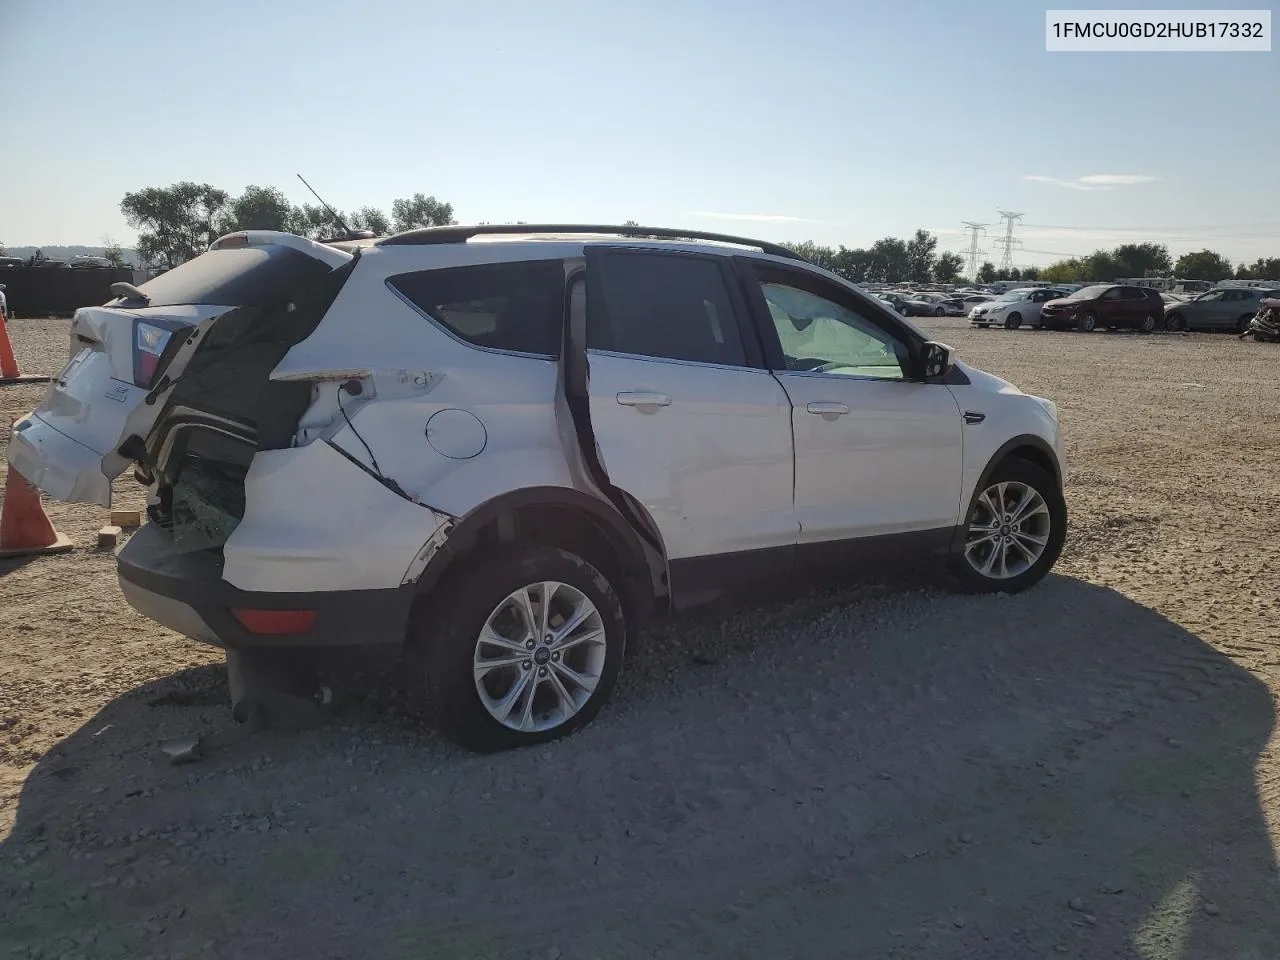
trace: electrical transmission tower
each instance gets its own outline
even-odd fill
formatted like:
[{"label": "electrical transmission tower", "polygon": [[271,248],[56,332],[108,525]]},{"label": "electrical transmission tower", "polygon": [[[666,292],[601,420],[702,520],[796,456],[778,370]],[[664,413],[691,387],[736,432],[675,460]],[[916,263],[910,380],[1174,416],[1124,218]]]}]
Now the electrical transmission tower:
[{"label": "electrical transmission tower", "polygon": [[1014,249],[1022,246],[1021,241],[1015,240],[1013,234],[1015,223],[1023,217],[1025,213],[999,210],[1001,220],[1006,222],[1006,230],[1004,236],[994,241],[997,245],[1003,247],[1003,255],[998,269],[1008,270],[1013,268],[1012,256]]},{"label": "electrical transmission tower", "polygon": [[980,232],[985,235],[987,224],[966,221],[962,224],[971,234],[968,256],[968,270],[967,275],[971,278],[976,280],[978,272],[978,259],[980,255],[985,255],[987,251],[979,249],[978,245]]}]

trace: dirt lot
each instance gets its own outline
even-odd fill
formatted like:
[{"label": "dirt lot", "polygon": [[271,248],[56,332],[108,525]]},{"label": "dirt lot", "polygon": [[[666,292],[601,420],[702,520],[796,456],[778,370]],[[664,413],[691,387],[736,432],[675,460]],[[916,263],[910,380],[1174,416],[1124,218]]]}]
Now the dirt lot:
[{"label": "dirt lot", "polygon": [[[220,657],[136,617],[118,596],[111,556],[92,547],[103,510],[51,505],[51,517],[78,545],[74,554],[0,566],[0,954],[22,957],[577,958],[603,957],[1266,958],[1280,957],[1280,883],[1273,842],[1280,833],[1280,764],[1273,730],[1280,671],[1279,349],[1226,337],[971,331],[959,320],[929,322],[965,359],[1058,401],[1068,439],[1071,534],[1056,576],[1018,598],[965,598],[934,587],[850,590],[674,622],[650,633],[598,722],[570,741],[498,757],[466,756],[413,724],[395,682],[368,681],[345,719],[318,731],[246,735],[230,721]],[[54,373],[66,355],[66,322],[15,321],[16,348],[27,371]],[[171,767],[156,744],[192,732],[213,743],[203,762]],[[21,413],[37,403],[41,388],[0,388],[0,413]],[[121,501],[139,504],[136,485],[120,482]]]}]

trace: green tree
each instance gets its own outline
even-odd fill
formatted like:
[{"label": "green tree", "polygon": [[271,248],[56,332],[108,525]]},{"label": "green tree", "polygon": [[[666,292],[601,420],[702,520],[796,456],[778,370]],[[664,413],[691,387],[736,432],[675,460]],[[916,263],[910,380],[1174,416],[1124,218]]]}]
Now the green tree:
[{"label": "green tree", "polygon": [[1280,281],[1280,258],[1258,258],[1254,263],[1247,265],[1243,262],[1237,267],[1236,278],[1241,279],[1272,280]]},{"label": "green tree", "polygon": [[866,280],[881,282],[899,282],[909,278],[911,266],[907,243],[898,238],[887,237],[877,241],[869,250],[870,260],[866,274]]},{"label": "green tree", "polygon": [[127,223],[139,231],[138,251],[143,262],[159,264],[171,268],[202,253],[220,235],[219,226],[223,221],[229,200],[228,193],[210,185],[184,181],[165,187],[152,187],[126,194],[121,202],[120,209]]},{"label": "green tree", "polygon": [[907,278],[918,283],[928,282],[932,276],[938,242],[937,237],[922,229],[918,229],[911,240],[906,243],[907,263]]},{"label": "green tree", "polygon": [[835,271],[837,253],[830,247],[819,245],[810,240],[799,243],[783,244],[788,248],[821,268]]},{"label": "green tree", "polygon": [[368,230],[380,235],[388,235],[391,230],[390,220],[384,211],[370,206],[363,206],[348,218],[349,225],[356,230]]},{"label": "green tree", "polygon": [[1175,273],[1179,278],[1206,280],[1215,282],[1231,277],[1233,272],[1230,262],[1218,253],[1206,249],[1198,252],[1185,254],[1179,258],[1174,268]]},{"label": "green tree", "polygon": [[344,231],[339,219],[341,215],[340,211],[330,212],[327,207],[305,204],[297,209],[295,232],[312,239],[320,240],[343,236]]},{"label": "green tree", "polygon": [[411,198],[393,200],[391,212],[395,230],[399,232],[434,226],[445,226],[455,224],[452,205],[438,200],[433,196],[417,193]]},{"label": "green tree", "polygon": [[868,278],[868,273],[872,267],[874,258],[870,251],[864,248],[847,248],[841,245],[835,256],[835,262],[831,270],[852,283],[864,283]]},{"label": "green tree", "polygon": [[989,261],[985,261],[979,268],[976,279],[981,283],[986,284],[993,282],[996,278],[996,269],[994,264]]},{"label": "green tree", "polygon": [[1041,269],[1037,279],[1053,283],[1066,283],[1077,282],[1087,278],[1083,275],[1083,267],[1081,261],[1076,258],[1072,258],[1055,262]]},{"label": "green tree", "polygon": [[112,267],[117,268],[123,268],[127,266],[120,244],[113,241],[106,242],[103,252],[103,256],[110,262]]},{"label": "green tree", "polygon": [[1118,264],[1120,271],[1118,276],[1138,278],[1149,276],[1167,276],[1172,269],[1172,262],[1167,247],[1162,244],[1148,242],[1139,244],[1122,244],[1111,251],[1111,255]]},{"label": "green tree", "polygon": [[957,253],[947,251],[939,255],[933,269],[933,277],[936,282],[943,283],[953,283],[958,279],[964,266],[964,258]]},{"label": "green tree", "polygon": [[246,187],[243,193],[230,201],[227,211],[220,225],[221,232],[226,233],[245,230],[268,230],[286,232],[296,232],[303,226],[299,209],[289,202],[278,188],[251,185]]},{"label": "green tree", "polygon": [[629,219],[624,221],[622,225],[626,227],[636,227],[640,226],[638,221]]}]

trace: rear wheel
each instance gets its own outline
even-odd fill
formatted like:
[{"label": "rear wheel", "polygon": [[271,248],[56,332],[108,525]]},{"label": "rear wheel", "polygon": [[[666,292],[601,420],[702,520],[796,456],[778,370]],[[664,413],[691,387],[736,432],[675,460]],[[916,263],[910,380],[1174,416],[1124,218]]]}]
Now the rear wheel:
[{"label": "rear wheel", "polygon": [[1076,327],[1083,332],[1091,332],[1096,329],[1098,321],[1096,314],[1090,312],[1083,315],[1079,320]]},{"label": "rear wheel", "polygon": [[1140,321],[1138,329],[1142,334],[1150,334],[1156,329],[1159,323],[1159,318],[1154,314],[1149,314]]},{"label": "rear wheel", "polygon": [[1005,324],[1005,329],[1016,330],[1021,326],[1021,316],[1018,312],[1013,312],[1006,317]]},{"label": "rear wheel", "polygon": [[1236,325],[1236,332],[1242,334],[1247,331],[1254,315],[1252,314],[1246,314],[1239,318]]},{"label": "rear wheel", "polygon": [[1187,325],[1185,316],[1179,312],[1174,312],[1167,316],[1165,321],[1166,329],[1172,332],[1180,332],[1186,330]]},{"label": "rear wheel", "polygon": [[934,314],[937,317],[942,317],[946,315],[946,309],[940,306],[935,309]]},{"label": "rear wheel", "polygon": [[1065,539],[1067,516],[1062,491],[1051,475],[1038,466],[1017,458],[1010,458],[1001,463],[983,483],[973,498],[967,517],[965,542],[960,554],[952,560],[952,570],[965,588],[977,592],[1017,592],[1035,584],[1046,575],[1058,558]]},{"label": "rear wheel", "polygon": [[441,730],[457,743],[474,750],[489,752],[545,742],[570,734],[590,722],[606,702],[621,670],[627,637],[626,620],[616,590],[602,574],[579,556],[556,548],[530,545],[507,553],[481,556],[422,600],[410,640],[410,659],[425,687],[430,711]]}]

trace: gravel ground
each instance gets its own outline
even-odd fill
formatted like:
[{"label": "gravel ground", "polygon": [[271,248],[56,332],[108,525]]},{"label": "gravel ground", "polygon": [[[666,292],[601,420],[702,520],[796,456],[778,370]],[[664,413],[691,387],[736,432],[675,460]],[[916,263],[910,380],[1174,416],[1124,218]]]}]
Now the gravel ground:
[{"label": "gravel ground", "polygon": [[[78,545],[71,555],[0,565],[0,954],[20,957],[585,958],[597,957],[1266,958],[1280,957],[1280,883],[1272,839],[1280,833],[1280,766],[1272,727],[1280,678],[1280,445],[1271,419],[1280,411],[1279,349],[1229,337],[972,331],[959,320],[925,324],[975,364],[1058,401],[1068,441],[1071,535],[1055,575],[1018,598],[965,598],[931,586],[847,589],[683,619],[650,631],[601,718],[569,741],[495,757],[465,755],[418,727],[388,664],[371,664],[346,713],[322,730],[246,734],[230,721],[221,659],[133,614],[117,593],[111,556],[92,547],[103,510],[50,504],[50,516]],[[65,321],[14,321],[18,358],[29,372],[55,372],[67,354]],[[201,763],[169,766],[157,743],[196,732],[210,745]],[[38,402],[42,388],[0,388],[0,413],[20,414]],[[120,482],[121,505],[141,505],[136,484]]]}]

